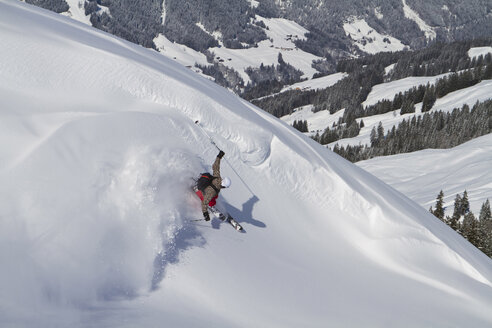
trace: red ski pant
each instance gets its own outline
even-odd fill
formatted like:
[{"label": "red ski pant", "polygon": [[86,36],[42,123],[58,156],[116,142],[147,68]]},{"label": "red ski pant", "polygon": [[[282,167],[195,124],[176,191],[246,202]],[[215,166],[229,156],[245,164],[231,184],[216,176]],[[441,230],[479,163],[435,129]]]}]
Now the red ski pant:
[{"label": "red ski pant", "polygon": [[[217,194],[217,196],[213,197],[209,203],[208,205],[211,207],[215,206],[216,204],[216,200],[218,196]],[[204,197],[201,191],[199,190],[197,191],[196,192],[197,196],[203,201]]]}]

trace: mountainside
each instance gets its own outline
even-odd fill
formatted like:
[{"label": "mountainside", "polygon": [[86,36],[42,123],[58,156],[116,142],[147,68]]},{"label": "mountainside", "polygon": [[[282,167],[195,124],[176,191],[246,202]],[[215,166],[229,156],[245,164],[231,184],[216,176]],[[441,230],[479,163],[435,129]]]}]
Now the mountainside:
[{"label": "mountainside", "polygon": [[[486,0],[470,0],[465,3],[448,0],[391,0],[351,1],[287,0],[283,1],[265,0],[256,1],[242,0],[197,0],[187,1],[167,0],[163,1],[151,0],[94,0],[82,2],[74,0],[28,0],[26,1],[58,12],[65,12],[77,19],[88,20],[77,13],[82,6],[92,25],[146,47],[156,47],[155,40],[161,33],[168,39],[203,53],[218,46],[234,49],[250,48],[269,38],[264,19],[281,18],[296,22],[306,29],[306,35],[295,41],[296,46],[313,55],[324,58],[325,65],[316,67],[321,73],[333,68],[334,61],[352,54],[373,53],[381,51],[394,51],[406,48],[420,48],[433,41],[450,41],[479,38],[492,33],[492,4]],[[286,31],[284,38],[291,34]]]},{"label": "mountainside", "polygon": [[[127,327],[159,325],[189,327],[318,327],[335,326],[368,327],[462,326],[489,327],[492,323],[492,262],[427,211],[392,188],[246,101],[152,50],[145,49],[63,17],[13,0],[1,0],[0,96],[3,106],[0,123],[0,280],[0,325],[17,327],[90,326]],[[221,203],[247,230],[241,234],[215,219],[209,223],[189,221],[201,217],[199,202],[189,189],[192,177],[209,168],[217,152],[195,119],[225,152],[221,174],[232,177],[233,187],[222,192]]]}]

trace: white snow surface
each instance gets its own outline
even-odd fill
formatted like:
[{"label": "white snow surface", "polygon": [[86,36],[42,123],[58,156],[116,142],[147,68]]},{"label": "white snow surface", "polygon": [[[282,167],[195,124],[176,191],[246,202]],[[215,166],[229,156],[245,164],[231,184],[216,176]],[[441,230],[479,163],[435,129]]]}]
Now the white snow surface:
[{"label": "white snow surface", "polygon": [[455,108],[462,108],[466,104],[471,107],[477,102],[482,102],[488,100],[492,98],[492,80],[484,80],[474,86],[466,88],[452,92],[441,98],[437,99],[434,105],[431,110],[434,111],[451,111]]},{"label": "white snow surface", "polygon": [[[220,87],[154,51],[137,46],[59,15],[13,0],[0,0],[0,97],[2,105],[0,133],[0,327],[327,327],[382,327],[448,327],[453,326],[490,327],[492,323],[492,261],[410,199],[271,116]],[[191,177],[209,168],[217,152],[194,120],[199,120],[205,130],[225,152],[221,174],[232,177],[233,185],[222,192],[220,205],[237,218],[247,231],[241,234],[214,218],[210,223],[188,221],[201,217],[199,201],[188,189]]]},{"label": "white snow surface", "polygon": [[[368,23],[363,19],[352,17],[343,26],[343,28],[347,34],[354,40],[356,45],[363,51],[370,54],[373,54],[381,52],[390,52],[403,50],[406,46],[399,40],[389,35],[383,35],[368,25]],[[389,43],[384,41],[388,39]]]},{"label": "white snow surface", "polygon": [[471,211],[478,217],[481,206],[487,199],[492,200],[492,171],[489,166],[492,161],[492,133],[450,149],[432,149],[391,156],[375,158],[370,160],[358,162],[357,165],[368,171],[417,202],[427,210],[431,205],[435,208],[436,197],[441,189],[444,193],[444,198],[447,215],[452,215],[454,201],[456,194],[462,195],[466,188],[469,198]]},{"label": "white snow surface", "polygon": [[176,61],[182,65],[197,71],[201,72],[202,71],[194,67],[196,63],[205,66],[209,65],[205,55],[193,49],[181,44],[173,42],[166,38],[163,34],[159,34],[153,41],[160,53],[169,58]]},{"label": "white snow surface", "polygon": [[313,90],[324,89],[330,87],[349,75],[346,73],[335,73],[323,77],[315,78],[300,82],[285,87],[280,91],[282,92],[290,90]]},{"label": "white snow surface", "polygon": [[92,26],[92,23],[90,21],[90,16],[86,15],[85,12],[85,0],[66,0],[66,2],[69,6],[69,11],[61,14],[65,15],[90,26]]},{"label": "white snow surface", "polygon": [[488,46],[489,47],[472,47],[468,52],[468,56],[473,59],[474,58],[482,56],[484,56],[484,57],[488,54],[492,53],[492,47]]},{"label": "white snow surface", "polygon": [[313,112],[313,105],[308,105],[296,109],[292,114],[283,116],[281,119],[288,124],[292,125],[294,121],[302,121],[306,120],[308,122],[308,126],[309,134],[314,134],[318,132],[322,133],[327,127],[331,127],[333,123],[338,123],[339,119],[342,118],[345,110],[340,110],[333,114],[326,110],[323,111]]},{"label": "white snow surface", "polygon": [[[373,87],[366,100],[361,104],[365,107],[373,105],[380,101],[385,100],[393,100],[396,95],[401,92],[404,93],[404,92],[420,85],[427,85],[428,83],[432,85],[438,80],[449,74],[448,73],[435,76],[429,76],[409,77],[397,80],[376,85]],[[393,69],[390,65],[388,69]]]}]

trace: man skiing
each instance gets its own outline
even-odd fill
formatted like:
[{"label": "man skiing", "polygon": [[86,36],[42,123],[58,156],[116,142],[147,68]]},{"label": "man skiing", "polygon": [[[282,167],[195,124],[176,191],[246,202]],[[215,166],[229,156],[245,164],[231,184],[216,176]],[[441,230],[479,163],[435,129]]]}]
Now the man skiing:
[{"label": "man skiing", "polygon": [[220,174],[220,162],[225,153],[221,150],[220,150],[212,166],[213,174],[205,173],[198,179],[196,189],[196,193],[202,202],[202,211],[205,221],[209,221],[210,218],[208,210],[208,206],[212,207],[216,205],[216,200],[222,188],[227,188],[231,185],[231,180],[227,177],[222,178]]}]

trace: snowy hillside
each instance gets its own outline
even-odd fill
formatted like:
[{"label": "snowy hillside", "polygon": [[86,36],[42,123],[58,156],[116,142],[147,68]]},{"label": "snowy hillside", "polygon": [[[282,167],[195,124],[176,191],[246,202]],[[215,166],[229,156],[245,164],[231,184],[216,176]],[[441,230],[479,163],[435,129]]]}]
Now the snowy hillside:
[{"label": "snowy hillside", "polygon": [[[249,67],[259,67],[261,64],[266,65],[278,64],[278,54],[281,53],[285,61],[300,70],[304,73],[304,78],[312,78],[313,74],[317,73],[316,69],[312,68],[312,62],[315,60],[321,60],[322,58],[301,50],[296,47],[294,41],[300,39],[305,39],[304,34],[309,31],[294,22],[285,19],[267,18],[257,16],[256,19],[263,22],[267,27],[266,32],[268,39],[258,43],[258,47],[243,49],[231,49],[224,47],[217,47],[209,49],[216,55],[216,59],[223,64],[236,70],[246,83],[251,80],[244,70]],[[207,32],[211,34],[214,32]]]},{"label": "snowy hillside", "polygon": [[[386,326],[413,327],[492,326],[492,262],[415,202],[266,113],[157,52],[131,44],[67,18],[14,0],[0,0],[0,97],[2,105],[0,124],[0,321],[1,327],[327,327],[377,327]],[[188,189],[192,177],[209,167],[218,152],[194,120],[198,120],[226,153],[221,172],[233,180],[232,188],[222,191],[222,205],[241,222],[247,232],[239,233],[214,218],[210,223],[189,221],[202,217],[198,200]]]},{"label": "snowy hillside", "polygon": [[[460,108],[465,104],[471,107],[476,103],[485,101],[492,98],[492,80],[485,80],[473,86],[452,92],[437,100],[430,111],[431,112],[441,111],[446,112],[450,112],[455,108]],[[415,116],[423,115],[421,111],[422,103],[416,104],[416,112],[401,115],[399,109],[388,113],[369,116],[357,119],[359,123],[363,120],[364,126],[356,137],[338,140],[330,144],[331,147],[338,143],[340,146],[365,144],[370,145],[370,138],[371,130],[381,122],[386,131],[391,130],[393,126],[397,126],[404,119],[408,120]],[[400,92],[404,92],[420,85],[433,84],[439,79],[448,74],[441,74],[441,75],[425,77],[410,77],[376,85],[372,89],[363,105],[368,106],[373,105],[384,99],[391,100]],[[296,120],[307,121],[309,131],[308,135],[312,135],[317,132],[321,132],[327,127],[331,127],[333,123],[337,123],[344,113],[343,109],[332,114],[327,111],[312,112],[313,106],[305,106],[297,109],[294,113],[281,117],[283,121],[290,125]],[[303,82],[308,85],[317,79]]]},{"label": "snowy hillside", "polygon": [[492,173],[490,169],[490,163],[492,163],[492,133],[473,140],[451,149],[431,149],[405,154],[376,158],[369,160],[358,162],[357,165],[368,171],[417,202],[424,208],[434,207],[436,197],[440,190],[443,190],[445,196],[444,201],[447,208],[446,215],[452,215],[453,205],[456,194],[462,194],[466,188],[469,198],[471,211],[478,215],[481,206],[487,199],[492,200]]},{"label": "snowy hillside", "polygon": [[342,26],[348,36],[352,39],[357,47],[364,52],[371,54],[375,54],[379,52],[396,51],[402,51],[406,46],[401,41],[389,35],[382,35],[369,25],[364,19],[360,19],[352,17]]},{"label": "snowy hillside", "polygon": [[[297,48],[294,41],[305,39],[304,35],[309,31],[296,23],[285,19],[265,18],[257,15],[256,20],[265,23],[268,39],[263,41],[259,42],[257,47],[242,49],[230,49],[223,46],[211,48],[209,51],[215,54],[214,62],[224,65],[237,71],[246,84],[250,82],[250,78],[245,71],[248,68],[258,68],[261,64],[266,65],[274,65],[278,64],[278,54],[282,54],[284,60],[291,65],[300,70],[304,73],[304,78],[310,79],[318,71],[312,67],[313,60],[321,60],[322,58],[303,51]],[[204,66],[210,65],[207,60],[205,55],[186,46],[178,43],[171,42],[162,34],[153,40],[161,53],[188,67],[193,67],[197,64]],[[201,29],[221,42],[221,34],[213,31],[206,31],[204,27],[200,25]],[[323,84],[330,82],[320,82]],[[201,71],[195,68],[196,71]]]}]

